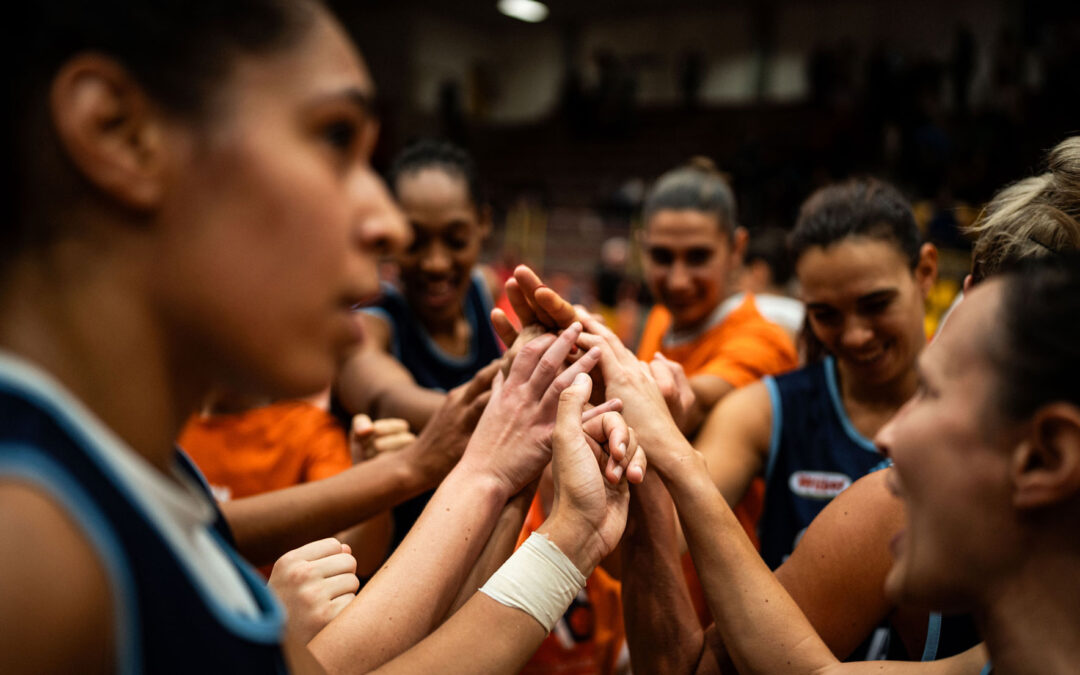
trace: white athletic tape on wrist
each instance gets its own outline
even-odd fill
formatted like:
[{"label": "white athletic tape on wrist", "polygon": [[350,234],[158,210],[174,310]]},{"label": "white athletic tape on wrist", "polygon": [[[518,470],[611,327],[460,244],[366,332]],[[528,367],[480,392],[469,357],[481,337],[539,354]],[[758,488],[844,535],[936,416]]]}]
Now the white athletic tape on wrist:
[{"label": "white athletic tape on wrist", "polygon": [[549,634],[586,582],[586,578],[560,549],[542,534],[534,532],[485,584],[480,590],[499,603],[525,611],[542,625]]}]

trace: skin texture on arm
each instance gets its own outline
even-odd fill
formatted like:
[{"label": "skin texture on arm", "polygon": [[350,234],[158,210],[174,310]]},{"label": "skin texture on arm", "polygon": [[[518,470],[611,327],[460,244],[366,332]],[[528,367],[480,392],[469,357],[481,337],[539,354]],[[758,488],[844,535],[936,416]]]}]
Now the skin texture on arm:
[{"label": "skin texture on arm", "polygon": [[236,539],[237,548],[246,559],[257,565],[268,564],[286,552],[304,545],[314,537],[332,536],[435,486],[458,460],[490,396],[490,384],[500,365],[496,362],[484,368],[469,382],[451,391],[430,428],[421,433],[412,445],[394,452],[383,453],[371,460],[326,479],[224,503],[222,509]]},{"label": "skin texture on arm", "polygon": [[89,542],[63,509],[37,490],[18,482],[0,482],[0,597],[0,672],[13,674],[57,672],[108,673],[114,670],[114,647],[112,602],[104,570]]},{"label": "skin texture on arm", "polygon": [[390,354],[391,328],[383,319],[361,313],[360,318],[364,327],[365,340],[340,368],[335,386],[341,404],[351,413],[365,413],[373,417],[389,417],[405,419],[413,429],[423,429],[445,399],[446,394],[417,385],[410,372]]},{"label": "skin texture on arm", "polygon": [[721,495],[711,483],[701,460],[681,449],[675,449],[667,458],[654,452],[654,459],[670,490],[677,509],[697,514],[693,521],[683,520],[683,527],[720,635],[733,662],[741,673],[851,674],[872,673],[977,673],[981,666],[976,655],[969,652],[956,658],[926,664],[893,662],[840,663],[820,637],[792,598],[760,558]]},{"label": "skin texture on arm", "polygon": [[694,447],[704,456],[712,481],[731,505],[741,501],[754,478],[764,474],[771,439],[772,411],[767,389],[763,383],[755,382],[734,392],[713,409],[694,442]]},{"label": "skin texture on arm", "polygon": [[[569,384],[576,373],[589,370],[596,362],[597,354],[587,355],[560,374],[559,369],[581,328],[576,326],[559,338],[544,335],[522,348],[504,381],[501,374],[495,380],[491,399],[462,460],[439,486],[424,512],[387,563],[364,588],[357,600],[311,642],[311,649],[330,672],[353,672],[376,667],[404,652],[434,630],[448,610],[486,542],[507,499],[535,479],[550,456],[550,441],[559,392]],[[363,636],[365,649],[358,650],[355,636]]]},{"label": "skin texture on arm", "polygon": [[699,429],[715,406],[730,393],[735,390],[734,386],[726,380],[716,375],[704,374],[690,376],[689,381],[694,394],[694,401],[686,410],[683,418],[680,422],[680,428],[687,436],[692,437]]}]

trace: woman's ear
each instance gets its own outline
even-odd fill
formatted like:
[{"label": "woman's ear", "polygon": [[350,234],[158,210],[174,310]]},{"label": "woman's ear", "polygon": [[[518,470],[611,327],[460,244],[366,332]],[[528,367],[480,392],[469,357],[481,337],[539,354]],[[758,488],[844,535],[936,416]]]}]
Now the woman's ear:
[{"label": "woman's ear", "polygon": [[928,297],[937,279],[938,273],[938,252],[935,246],[930,243],[924,243],[920,249],[919,257],[914,270],[915,277],[923,296],[924,300]]},{"label": "woman's ear", "polygon": [[143,89],[122,65],[104,56],[88,53],[75,56],[62,66],[51,84],[49,104],[60,147],[81,175],[90,183],[113,199],[130,208],[142,211],[154,209],[163,194],[163,119]]},{"label": "woman's ear", "polygon": [[1011,466],[1011,478],[1013,486],[1013,504],[1020,509],[1032,509],[1051,505],[1075,498],[1080,492],[1080,409],[1068,403],[1053,403],[1039,410],[1031,421],[1029,436],[1015,449]]}]

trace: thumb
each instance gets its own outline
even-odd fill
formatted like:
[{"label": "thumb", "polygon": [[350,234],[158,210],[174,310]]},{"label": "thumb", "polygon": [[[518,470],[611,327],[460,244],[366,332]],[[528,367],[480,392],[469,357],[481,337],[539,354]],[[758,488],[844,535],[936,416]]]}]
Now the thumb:
[{"label": "thumb", "polygon": [[556,455],[560,454],[560,450],[576,446],[582,432],[582,416],[584,407],[591,394],[592,386],[592,379],[585,373],[579,373],[574,379],[573,383],[560,393],[553,437],[554,451]]},{"label": "thumb", "polygon": [[352,425],[351,432],[353,436],[359,439],[375,433],[375,427],[373,422],[369,416],[365,414],[357,414],[352,419]]}]

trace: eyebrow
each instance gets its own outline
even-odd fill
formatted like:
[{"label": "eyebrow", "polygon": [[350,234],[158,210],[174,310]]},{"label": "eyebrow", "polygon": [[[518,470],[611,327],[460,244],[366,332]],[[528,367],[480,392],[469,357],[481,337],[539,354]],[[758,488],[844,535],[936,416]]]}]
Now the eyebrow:
[{"label": "eyebrow", "polygon": [[878,301],[886,300],[896,296],[900,292],[896,289],[884,289],[882,290],[876,291],[860,297],[857,300],[858,303],[872,303]]},{"label": "eyebrow", "polygon": [[349,86],[341,89],[327,92],[317,97],[316,104],[340,101],[344,101],[357,108],[363,116],[377,119],[379,115],[379,100],[374,93],[354,86]]}]

